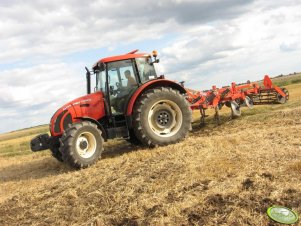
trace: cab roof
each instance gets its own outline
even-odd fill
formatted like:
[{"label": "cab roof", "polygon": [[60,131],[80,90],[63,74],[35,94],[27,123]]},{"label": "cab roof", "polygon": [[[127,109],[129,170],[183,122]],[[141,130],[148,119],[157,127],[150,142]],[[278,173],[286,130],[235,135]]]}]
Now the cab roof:
[{"label": "cab roof", "polygon": [[97,61],[93,66],[93,68],[97,66],[98,63],[105,63],[117,61],[122,60],[131,59],[136,58],[152,56],[150,54],[146,53],[136,53],[140,50],[137,49],[123,55],[111,56],[112,57],[103,58]]}]

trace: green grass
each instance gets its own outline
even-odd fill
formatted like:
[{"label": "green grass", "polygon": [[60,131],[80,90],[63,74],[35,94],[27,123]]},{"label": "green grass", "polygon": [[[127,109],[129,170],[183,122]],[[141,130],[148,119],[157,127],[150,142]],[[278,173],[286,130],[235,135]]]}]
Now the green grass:
[{"label": "green grass", "polygon": [[26,136],[28,136],[43,133],[47,133],[49,132],[49,128],[48,125],[42,125],[40,126],[34,127],[27,129],[23,129],[16,131],[11,132],[3,134],[0,134],[0,142],[2,141],[6,141],[19,138]]},{"label": "green grass", "polygon": [[301,74],[299,73],[295,73],[297,74],[292,74],[294,75],[280,77],[272,78],[273,84],[274,84],[281,87],[282,86],[286,86],[288,85],[301,83]]},{"label": "green grass", "polygon": [[4,144],[0,145],[0,157],[11,157],[25,155],[30,154],[32,153],[30,149],[30,145],[29,141],[24,141],[22,142],[17,142],[10,144]]},{"label": "green grass", "polygon": [[276,84],[274,85],[281,86],[288,86],[286,85],[301,83],[301,77],[300,79],[296,79],[284,81],[279,81],[273,82]]}]

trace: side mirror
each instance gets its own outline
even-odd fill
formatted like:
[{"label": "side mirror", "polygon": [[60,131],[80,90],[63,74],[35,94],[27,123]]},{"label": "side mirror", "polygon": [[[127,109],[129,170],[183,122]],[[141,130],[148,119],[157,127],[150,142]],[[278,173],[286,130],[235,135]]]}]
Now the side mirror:
[{"label": "side mirror", "polygon": [[155,63],[159,63],[159,59],[158,59],[154,60],[154,61],[149,64],[152,65]]}]

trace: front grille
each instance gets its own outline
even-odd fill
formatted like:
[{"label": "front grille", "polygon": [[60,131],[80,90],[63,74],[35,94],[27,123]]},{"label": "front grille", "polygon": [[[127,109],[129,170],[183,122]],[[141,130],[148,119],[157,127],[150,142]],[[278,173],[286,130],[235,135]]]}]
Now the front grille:
[{"label": "front grille", "polygon": [[67,129],[69,124],[72,124],[72,118],[70,113],[68,113],[65,118],[63,122],[63,127],[65,131]]},{"label": "front grille", "polygon": [[54,132],[56,133],[60,133],[61,132],[60,123],[62,118],[67,111],[68,110],[65,110],[59,114],[55,122],[54,128]]}]

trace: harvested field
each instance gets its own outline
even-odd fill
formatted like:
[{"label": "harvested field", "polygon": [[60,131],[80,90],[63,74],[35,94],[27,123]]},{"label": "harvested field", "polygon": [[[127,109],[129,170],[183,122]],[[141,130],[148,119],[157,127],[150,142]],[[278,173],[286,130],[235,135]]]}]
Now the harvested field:
[{"label": "harvested field", "polygon": [[257,106],[252,110],[244,109],[241,118],[229,120],[229,109],[225,108],[222,112],[222,126],[215,126],[211,115],[205,120],[209,123],[203,128],[198,127],[198,112],[194,113],[195,119],[194,128],[189,137],[180,143],[154,149],[150,149],[132,146],[121,140],[107,142],[102,160],[90,168],[78,171],[73,170],[51,157],[49,152],[31,153],[25,144],[34,136],[29,130],[19,136],[5,134],[0,136],[0,225],[276,225],[266,215],[266,209],[272,205],[283,205],[291,208],[300,214],[301,210],[301,83],[285,86],[290,92],[290,101],[283,105]]}]

